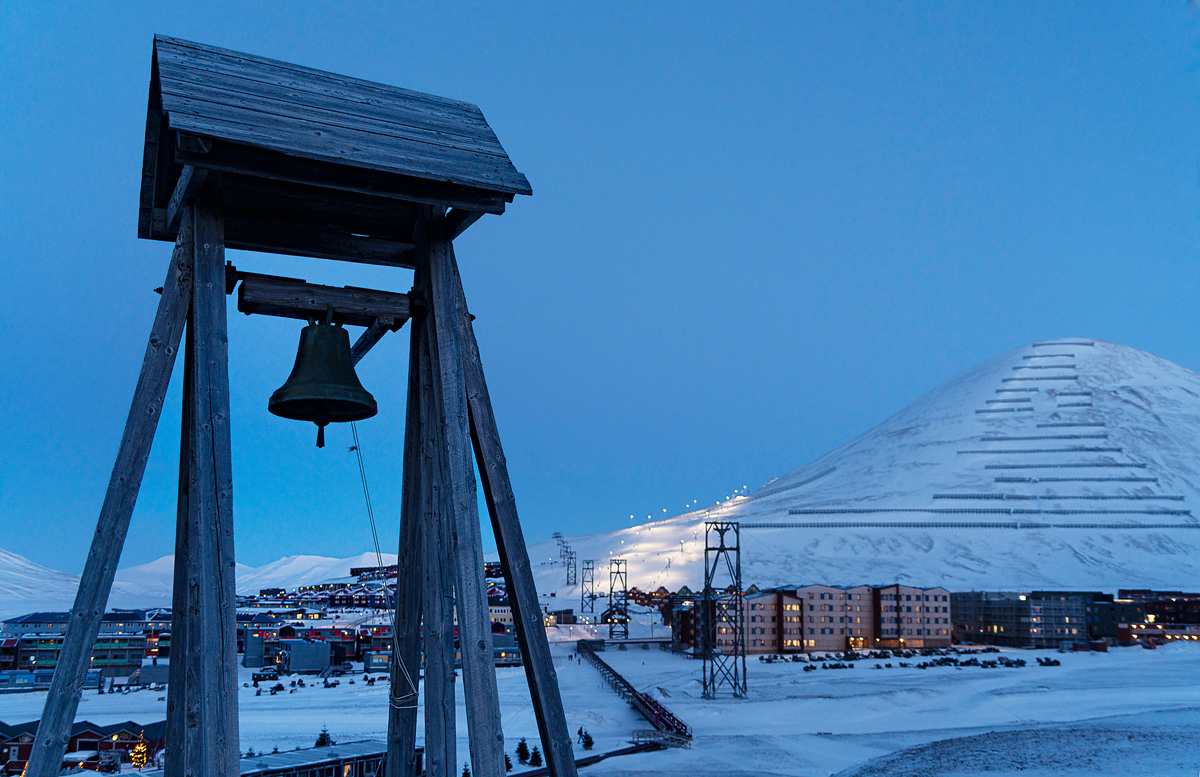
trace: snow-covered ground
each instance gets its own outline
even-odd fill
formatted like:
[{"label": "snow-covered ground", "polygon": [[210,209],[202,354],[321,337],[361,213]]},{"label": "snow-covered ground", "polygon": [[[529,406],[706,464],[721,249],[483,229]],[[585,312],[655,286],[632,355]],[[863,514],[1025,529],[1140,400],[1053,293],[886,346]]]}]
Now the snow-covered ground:
[{"label": "snow-covered ground", "polygon": [[[1200,732],[1200,691],[1193,679],[1200,668],[1200,647],[1177,645],[1155,651],[1124,649],[1108,653],[1059,654],[1052,651],[1012,651],[1030,664],[1022,669],[936,668],[875,669],[876,660],[861,661],[855,669],[803,672],[803,664],[748,662],[749,700],[705,701],[699,695],[699,664],[659,651],[606,652],[603,657],[637,687],[653,694],[694,728],[697,739],[690,750],[634,756],[596,766],[593,774],[620,775],[655,772],[673,774],[888,775],[1008,774],[1116,774],[1153,761],[1155,774],[1195,775],[1200,768]],[[1061,659],[1061,667],[1040,667],[1033,659],[1041,654]]]},{"label": "snow-covered ground", "polygon": [[[1119,774],[1148,769],[1155,775],[1196,775],[1200,768],[1200,646],[1177,644],[1156,650],[1120,649],[1107,654],[1013,651],[1030,664],[1022,669],[910,668],[873,669],[876,660],[862,660],[854,670],[803,671],[804,664],[749,661],[749,699],[700,699],[700,663],[655,649],[604,652],[604,658],[637,687],[654,695],[695,729],[693,747],[609,759],[584,771],[592,775],[777,775],[857,777],[978,774],[1039,776]],[[241,689],[241,746],[259,751],[311,745],[323,725],[340,741],[383,738],[386,727],[386,686],[367,687],[357,675],[353,686],[344,677],[339,688],[308,687],[291,694],[254,696],[251,688]],[[569,660],[571,642],[556,642],[553,650],[570,728],[586,727],[595,739],[597,753],[625,745],[632,731],[648,725],[614,694],[590,665]],[[165,705],[162,693],[145,691],[122,695],[86,694],[78,718],[103,723],[162,719]],[[521,736],[534,745],[538,737],[521,668],[499,669],[499,684],[509,753]],[[11,723],[38,717],[45,693],[0,695],[0,720]],[[459,689],[459,761],[466,761],[465,703]],[[1033,659],[1041,654],[1061,659],[1061,667],[1039,667]]]}]

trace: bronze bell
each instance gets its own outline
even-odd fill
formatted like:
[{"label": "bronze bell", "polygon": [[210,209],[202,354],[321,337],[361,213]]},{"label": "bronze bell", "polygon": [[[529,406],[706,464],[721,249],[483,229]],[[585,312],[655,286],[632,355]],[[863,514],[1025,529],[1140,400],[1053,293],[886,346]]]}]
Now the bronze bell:
[{"label": "bronze bell", "polygon": [[313,320],[302,330],[295,364],[284,385],[272,394],[267,407],[271,413],[284,418],[314,422],[318,426],[317,447],[324,447],[324,426],[331,422],[349,422],[369,418],[377,414],[377,405],[373,396],[361,386],[350,358],[349,334],[341,325],[331,323],[332,315],[327,315],[324,324]]}]

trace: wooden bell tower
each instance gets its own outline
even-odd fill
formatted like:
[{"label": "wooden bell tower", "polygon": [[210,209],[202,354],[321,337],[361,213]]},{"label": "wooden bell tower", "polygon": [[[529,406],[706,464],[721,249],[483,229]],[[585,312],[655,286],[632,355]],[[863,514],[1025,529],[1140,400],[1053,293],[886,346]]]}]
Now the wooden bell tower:
[{"label": "wooden bell tower", "polygon": [[[454,254],[453,239],[486,213],[500,214],[515,195],[532,193],[475,105],[159,35],[154,41],[139,219],[139,237],[175,242],[134,397],[27,772],[32,777],[57,776],[178,350],[184,344],[184,384],[167,731],[167,777],[233,777],[239,772],[235,596],[226,295],[237,291],[240,312],[305,319],[332,311],[334,322],[367,327],[351,351],[360,360],[382,336],[411,320],[394,648],[389,711],[387,777],[413,776],[421,639],[425,642],[425,762],[429,775],[455,777],[456,769],[453,606],[457,606],[473,775],[503,777],[505,767],[473,464],[475,457],[503,567],[541,740],[551,775],[576,775],[574,756],[511,486]],[[241,271],[225,263],[224,247],[415,269],[410,293],[331,287]]]}]

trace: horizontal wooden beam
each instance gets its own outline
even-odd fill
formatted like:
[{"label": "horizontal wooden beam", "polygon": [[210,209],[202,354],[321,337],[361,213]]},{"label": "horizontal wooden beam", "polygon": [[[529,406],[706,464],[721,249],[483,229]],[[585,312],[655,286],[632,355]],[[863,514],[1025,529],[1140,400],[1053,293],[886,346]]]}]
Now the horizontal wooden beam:
[{"label": "horizontal wooden beam", "polygon": [[[411,269],[413,265],[414,247],[412,243],[393,239],[350,233],[332,228],[298,223],[235,216],[226,217],[226,247],[254,251],[337,260]],[[168,225],[169,214],[167,209],[155,208],[152,213],[153,237],[161,237],[169,234]]]},{"label": "horizontal wooden beam", "polygon": [[193,164],[198,167],[338,190],[348,191],[446,207],[456,207],[492,213],[503,213],[506,203],[511,202],[514,195],[380,171],[352,168],[340,165],[288,156],[280,153],[222,141],[213,141],[211,150],[205,154],[177,147],[174,160],[179,164]]},{"label": "horizontal wooden beam", "polygon": [[246,314],[259,314],[304,320],[323,317],[330,306],[334,311],[333,322],[349,325],[371,327],[375,325],[391,331],[398,330],[411,316],[410,298],[408,294],[373,290],[354,287],[334,287],[311,284],[299,279],[240,272],[230,265],[226,274],[233,273],[240,284],[238,291],[238,310]]},{"label": "horizontal wooden beam", "polygon": [[413,266],[414,248],[413,243],[362,235],[356,235],[325,227],[259,219],[245,219],[231,216],[226,219],[226,245],[231,248],[350,261],[361,263],[410,268]]}]

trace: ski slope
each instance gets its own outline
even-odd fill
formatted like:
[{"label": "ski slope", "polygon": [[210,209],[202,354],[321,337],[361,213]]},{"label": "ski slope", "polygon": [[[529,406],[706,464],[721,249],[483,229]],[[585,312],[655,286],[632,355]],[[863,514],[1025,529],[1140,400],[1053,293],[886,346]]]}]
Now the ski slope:
[{"label": "ski slope", "polygon": [[[1052,588],[1103,589],[1146,587],[1195,590],[1200,584],[1199,532],[1187,528],[1129,529],[1129,525],[1197,526],[1200,474],[1200,374],[1133,348],[1087,338],[1062,338],[1014,348],[951,379],[863,435],[820,458],[769,481],[756,491],[704,510],[621,530],[565,538],[580,560],[595,559],[597,590],[608,592],[607,560],[617,555],[627,559],[630,586],[696,587],[703,578],[704,522],[717,519],[780,526],[742,531],[742,581],[762,587],[820,582],[842,585],[897,582],[955,590]],[[548,541],[531,546],[540,591],[561,600],[579,600],[579,586],[567,586],[556,542]],[[916,522],[1065,524],[1075,528],[1020,530],[1009,528],[912,529],[897,525]],[[872,523],[874,527],[822,528],[812,525],[833,522]]]}]

